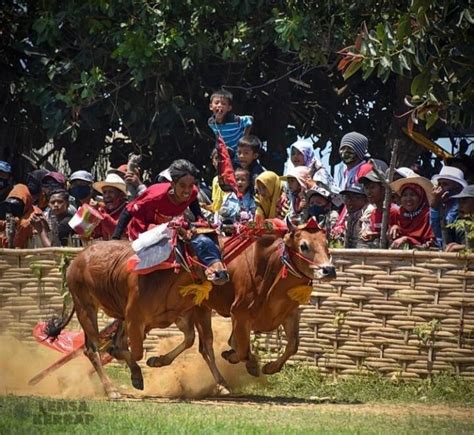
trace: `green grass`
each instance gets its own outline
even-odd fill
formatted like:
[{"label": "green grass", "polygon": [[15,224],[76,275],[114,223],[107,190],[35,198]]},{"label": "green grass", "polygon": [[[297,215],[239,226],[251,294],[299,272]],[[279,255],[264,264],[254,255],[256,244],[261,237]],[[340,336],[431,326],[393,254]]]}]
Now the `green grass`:
[{"label": "green grass", "polygon": [[264,384],[246,386],[241,392],[245,394],[256,394],[270,396],[308,398],[312,397],[335,403],[415,403],[438,404],[452,404],[470,406],[474,406],[474,382],[446,374],[438,375],[431,380],[409,381],[392,381],[388,378],[373,374],[366,376],[353,376],[349,378],[335,380],[322,376],[317,370],[300,365],[285,366],[281,373],[267,377]]},{"label": "green grass", "polygon": [[[472,421],[462,420],[446,417],[420,416],[415,412],[403,415],[381,415],[373,414],[368,416],[363,413],[349,411],[345,408],[326,410],[323,405],[314,405],[310,407],[278,407],[254,403],[250,405],[234,406],[218,405],[204,402],[200,404],[182,402],[170,403],[118,402],[95,401],[79,402],[5,396],[0,399],[0,433],[30,434],[35,433],[99,433],[103,434],[136,433],[171,433],[175,434],[188,433],[240,433],[245,434],[290,433],[339,433],[343,434],[418,433],[472,433]],[[59,420],[52,424],[53,414]],[[41,416],[44,411],[46,420],[42,420]]]},{"label": "green grass", "polygon": [[[229,433],[256,434],[279,433],[340,433],[344,434],[413,433],[447,433],[451,434],[473,433],[474,425],[474,383],[447,375],[438,376],[431,381],[407,382],[392,382],[388,379],[374,375],[341,379],[336,382],[322,376],[316,370],[299,365],[286,367],[282,372],[241,388],[233,399],[219,399],[192,401],[181,400],[110,402],[103,400],[73,401],[11,396],[0,397],[0,434],[15,433],[23,434],[40,433],[159,433]],[[106,367],[116,385],[130,385],[128,371],[120,368]]]}]

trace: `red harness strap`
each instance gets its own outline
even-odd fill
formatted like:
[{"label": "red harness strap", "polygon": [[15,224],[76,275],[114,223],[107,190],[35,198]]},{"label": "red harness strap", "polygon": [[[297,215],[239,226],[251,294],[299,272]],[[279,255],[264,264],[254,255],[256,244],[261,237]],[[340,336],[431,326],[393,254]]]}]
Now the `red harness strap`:
[{"label": "red harness strap", "polygon": [[232,236],[224,243],[223,254],[224,263],[228,264],[239,255],[252,244],[254,243],[257,238],[261,235],[260,230],[247,228],[243,233]]},{"label": "red harness strap", "polygon": [[256,226],[250,226],[242,225],[237,228],[239,232],[231,237],[224,243],[223,256],[225,263],[228,264],[252,244],[260,237],[265,234],[279,234],[281,235],[287,232],[287,227],[285,223],[279,219],[268,219],[261,224]]}]

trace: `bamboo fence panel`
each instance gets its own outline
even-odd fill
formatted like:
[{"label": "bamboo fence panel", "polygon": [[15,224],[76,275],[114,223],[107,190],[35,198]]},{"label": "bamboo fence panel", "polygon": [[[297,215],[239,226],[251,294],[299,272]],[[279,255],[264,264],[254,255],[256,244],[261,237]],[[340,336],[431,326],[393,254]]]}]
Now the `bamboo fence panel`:
[{"label": "bamboo fence panel", "polygon": [[[474,380],[474,255],[451,254],[438,252],[371,250],[332,250],[333,261],[337,269],[337,278],[328,284],[315,281],[310,305],[301,306],[300,350],[289,362],[299,361],[316,367],[325,375],[344,376],[374,372],[388,376],[409,379],[425,378],[441,372],[448,372]],[[74,257],[81,248],[43,248],[30,250],[0,249],[0,333],[13,335],[28,343],[34,343],[31,331],[36,323],[62,311],[63,301],[61,290],[65,269],[62,265],[65,257]],[[280,329],[271,334],[255,334],[254,342],[262,360],[274,359],[282,353],[286,341]],[[144,361],[155,352],[159,340],[181,334],[176,327],[152,330],[146,338]],[[100,326],[104,326],[111,320],[102,314],[98,317]],[[70,328],[79,327],[73,323]]]},{"label": "bamboo fence panel", "polygon": [[[330,283],[313,282],[311,304],[300,307],[300,344],[298,353],[290,360],[304,362],[315,366],[323,373],[336,377],[373,372],[396,378],[415,379],[430,377],[441,372],[448,372],[474,380],[474,255],[453,254],[427,251],[347,250],[338,249],[332,251],[333,261],[337,270],[337,278]],[[257,348],[265,361],[278,357],[283,351],[286,342],[281,328],[273,333],[256,335]]]},{"label": "bamboo fence panel", "polygon": [[[37,345],[32,335],[32,329],[38,322],[47,320],[54,315],[62,314],[64,300],[61,290],[64,275],[66,270],[62,263],[66,257],[71,259],[80,252],[83,248],[39,248],[37,249],[0,249],[0,334],[11,335],[30,345]],[[155,350],[160,339],[181,335],[180,331],[173,326],[166,329],[156,329],[148,333],[144,346],[144,357],[141,362],[144,366],[147,358],[156,355]],[[112,320],[103,313],[99,312],[99,329],[104,327]],[[81,328],[75,315],[67,328],[72,330]]]}]

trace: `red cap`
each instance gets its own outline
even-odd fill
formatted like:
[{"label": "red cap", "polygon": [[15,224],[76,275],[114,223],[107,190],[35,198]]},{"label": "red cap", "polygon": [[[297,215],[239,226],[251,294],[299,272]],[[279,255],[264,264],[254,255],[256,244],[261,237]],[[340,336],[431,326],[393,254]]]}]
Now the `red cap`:
[{"label": "red cap", "polygon": [[65,185],[66,183],[66,178],[62,173],[56,172],[49,172],[41,179],[42,183],[48,178],[50,178],[57,182],[57,183]]}]

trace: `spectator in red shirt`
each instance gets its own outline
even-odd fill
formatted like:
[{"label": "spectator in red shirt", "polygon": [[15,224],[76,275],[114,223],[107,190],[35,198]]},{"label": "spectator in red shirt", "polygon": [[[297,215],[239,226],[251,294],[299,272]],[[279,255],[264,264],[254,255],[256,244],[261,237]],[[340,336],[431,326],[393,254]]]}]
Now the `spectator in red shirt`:
[{"label": "spectator in red shirt", "polygon": [[103,195],[103,206],[102,204],[97,208],[104,218],[96,228],[93,234],[93,238],[101,238],[104,240],[109,240],[111,239],[117,225],[118,220],[127,203],[127,189],[125,181],[118,175],[110,172],[106,177],[105,181],[100,181],[93,184],[93,188]]}]

